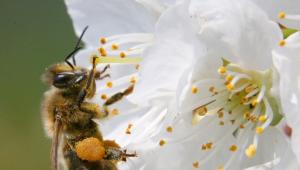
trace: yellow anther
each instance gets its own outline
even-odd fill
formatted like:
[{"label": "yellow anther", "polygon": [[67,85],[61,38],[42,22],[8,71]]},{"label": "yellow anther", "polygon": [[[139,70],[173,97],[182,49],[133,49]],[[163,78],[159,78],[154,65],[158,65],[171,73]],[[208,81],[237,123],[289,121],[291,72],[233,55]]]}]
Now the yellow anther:
[{"label": "yellow anther", "polygon": [[115,44],[112,44],[111,47],[112,50],[116,50],[119,49],[119,46]]},{"label": "yellow anther", "polygon": [[278,18],[280,19],[284,19],[286,17],[286,13],[282,11],[280,13],[279,11]]},{"label": "yellow anther", "polygon": [[285,46],[286,42],[285,40],[280,40],[278,44],[280,44],[278,45],[282,47]]},{"label": "yellow anther", "polygon": [[169,125],[166,129],[166,130],[168,133],[172,133],[173,132],[173,128],[170,126]]},{"label": "yellow anther", "polygon": [[112,88],[113,84],[112,82],[107,82],[106,85],[108,88]]},{"label": "yellow anther", "polygon": [[192,90],[191,90],[193,94],[196,94],[198,92],[198,88],[196,87],[192,87]]},{"label": "yellow anther", "polygon": [[259,126],[260,127],[256,127],[256,133],[260,135],[263,133],[264,129],[263,128]]},{"label": "yellow anther", "polygon": [[193,163],[193,167],[195,168],[199,168],[199,162],[197,161]]},{"label": "yellow anther", "polygon": [[199,115],[200,116],[204,116],[207,112],[208,111],[206,106],[201,106],[203,107],[200,107],[194,110],[193,113]]},{"label": "yellow anther", "polygon": [[206,150],[207,148],[205,144],[204,143],[201,147],[202,150]]},{"label": "yellow anther", "polygon": [[112,116],[113,114],[114,116],[119,114],[119,110],[117,109],[113,109],[111,112]]},{"label": "yellow anther", "polygon": [[259,117],[259,121],[263,123],[266,122],[267,118],[266,115],[260,115]]},{"label": "yellow anther", "polygon": [[130,83],[135,84],[137,81],[135,77],[131,77],[130,79]]},{"label": "yellow anther", "polygon": [[231,75],[227,75],[225,79],[226,81],[230,82],[233,78],[233,76]]},{"label": "yellow anther", "polygon": [[124,52],[120,52],[119,56],[122,58],[125,58],[126,57],[126,53]]},{"label": "yellow anther", "polygon": [[108,98],[106,94],[102,94],[101,97],[102,100],[106,100]]},{"label": "yellow anther", "polygon": [[218,165],[217,170],[223,170],[224,169],[223,166],[219,166]]},{"label": "yellow anther", "polygon": [[244,116],[244,119],[249,119],[251,115],[251,113],[249,112],[245,112],[243,116]]},{"label": "yellow anther", "polygon": [[136,70],[139,70],[140,66],[139,64],[136,64],[135,67]]},{"label": "yellow anther", "polygon": [[235,145],[231,145],[229,149],[232,153],[233,152],[237,151],[238,147]]},{"label": "yellow anther", "polygon": [[251,104],[254,108],[256,106],[258,102],[257,99],[254,99],[251,103]]},{"label": "yellow anther", "polygon": [[218,118],[223,118],[224,116],[224,112],[222,111],[220,111],[216,114],[218,114]]},{"label": "yellow anther", "polygon": [[254,91],[254,86],[251,85],[249,86],[244,89],[246,93],[250,93],[253,89]]},{"label": "yellow anther", "polygon": [[100,54],[100,55],[104,57],[105,56],[107,56],[106,50],[102,47],[101,46],[98,50]]},{"label": "yellow anther", "polygon": [[133,126],[133,124],[128,124],[128,126],[125,132],[127,134],[131,134],[131,129]]},{"label": "yellow anther", "polygon": [[245,127],[242,123],[240,126],[240,129],[244,129]]},{"label": "yellow anther", "polygon": [[228,83],[226,86],[227,90],[231,91],[232,90],[234,89],[234,85],[232,83]]},{"label": "yellow anther", "polygon": [[209,91],[213,93],[214,91],[215,93],[215,87],[213,86],[212,85],[209,89]]},{"label": "yellow anther", "polygon": [[208,142],[207,144],[206,142],[206,149],[209,149],[207,150],[212,149],[213,145],[213,143],[212,142]]},{"label": "yellow anther", "polygon": [[256,148],[253,144],[249,146],[245,151],[246,156],[249,158],[253,158],[256,154]]},{"label": "yellow anther", "polygon": [[218,72],[218,73],[223,75],[224,74],[225,74],[227,70],[226,67],[223,66],[219,67]]},{"label": "yellow anther", "polygon": [[101,44],[105,44],[107,42],[107,38],[102,37],[101,39],[100,37],[100,42]]},{"label": "yellow anther", "polygon": [[160,146],[164,146],[166,143],[166,141],[164,140],[160,140],[159,143]]}]

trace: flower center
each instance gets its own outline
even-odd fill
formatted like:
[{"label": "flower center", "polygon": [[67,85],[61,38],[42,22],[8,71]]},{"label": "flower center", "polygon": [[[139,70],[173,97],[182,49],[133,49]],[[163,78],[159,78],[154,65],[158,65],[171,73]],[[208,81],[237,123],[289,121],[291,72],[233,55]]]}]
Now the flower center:
[{"label": "flower center", "polygon": [[195,83],[192,88],[192,93],[195,92],[194,88],[201,89],[207,89],[206,94],[199,94],[200,96],[200,107],[194,107],[193,114],[193,123],[197,123],[206,116],[217,116],[219,126],[230,125],[230,129],[232,129],[233,136],[237,137],[244,132],[242,130],[248,128],[255,132],[255,136],[252,144],[245,149],[245,153],[250,159],[255,155],[259,137],[264,131],[267,128],[271,125],[275,125],[280,121],[281,117],[276,101],[269,92],[272,87],[272,70],[262,71],[252,70],[248,70],[224,60],[223,66],[219,67],[218,72],[220,76],[218,79],[206,79]]}]

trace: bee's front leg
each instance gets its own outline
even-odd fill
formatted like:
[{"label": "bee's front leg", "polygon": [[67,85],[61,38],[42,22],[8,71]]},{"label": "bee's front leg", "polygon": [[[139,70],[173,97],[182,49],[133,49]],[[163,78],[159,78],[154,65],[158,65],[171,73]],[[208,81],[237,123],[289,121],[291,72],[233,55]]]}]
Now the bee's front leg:
[{"label": "bee's front leg", "polygon": [[132,85],[130,86],[122,92],[119,92],[115,94],[109,98],[107,100],[103,105],[104,111],[107,116],[109,113],[107,106],[108,108],[108,106],[113,104],[121,100],[123,97],[128,95],[132,93],[134,89],[134,85]]}]

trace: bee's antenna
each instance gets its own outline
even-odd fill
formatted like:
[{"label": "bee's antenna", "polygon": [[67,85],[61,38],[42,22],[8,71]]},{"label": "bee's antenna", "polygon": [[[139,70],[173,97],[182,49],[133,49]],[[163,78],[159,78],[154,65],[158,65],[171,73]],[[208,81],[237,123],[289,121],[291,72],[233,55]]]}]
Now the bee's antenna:
[{"label": "bee's antenna", "polygon": [[[76,45],[75,46],[74,50],[78,48],[79,48],[79,46],[84,35],[88,28],[88,26],[86,26],[82,32],[78,40],[77,41]],[[72,59],[73,65],[75,65],[76,66],[75,53],[72,55]]]},{"label": "bee's antenna", "polygon": [[81,48],[82,47],[78,47],[76,48],[69,54],[65,57],[64,61],[74,70],[74,66],[68,61],[68,59],[76,54]]}]

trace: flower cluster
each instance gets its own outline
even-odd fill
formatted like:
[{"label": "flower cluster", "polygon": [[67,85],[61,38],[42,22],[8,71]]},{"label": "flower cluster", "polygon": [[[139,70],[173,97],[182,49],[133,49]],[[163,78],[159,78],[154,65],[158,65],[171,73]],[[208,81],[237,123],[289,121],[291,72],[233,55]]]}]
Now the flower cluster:
[{"label": "flower cluster", "polygon": [[[84,26],[89,25],[90,29],[84,38],[87,47],[80,55],[80,64],[86,65],[86,56],[95,53],[102,57],[110,56],[123,58],[142,57],[142,62],[138,65],[113,65],[111,81],[98,83],[99,99],[93,99],[101,103],[110,95],[105,93],[108,88],[112,92],[135,83],[135,91],[127,99],[111,108],[112,118],[100,122],[100,127],[106,137],[115,140],[124,147],[137,152],[138,157],[119,165],[120,169],[164,170],[169,169],[237,170],[248,169],[260,169],[295,170],[300,168],[300,147],[296,145],[300,139],[300,130],[298,126],[300,119],[300,72],[298,68],[300,64],[300,27],[300,2],[293,0],[161,0],[150,1],[146,0],[112,0],[108,1],[102,0],[80,1],[66,0],[68,11],[74,22],[75,29],[78,33]],[[283,127],[290,129],[289,134]]]}]

